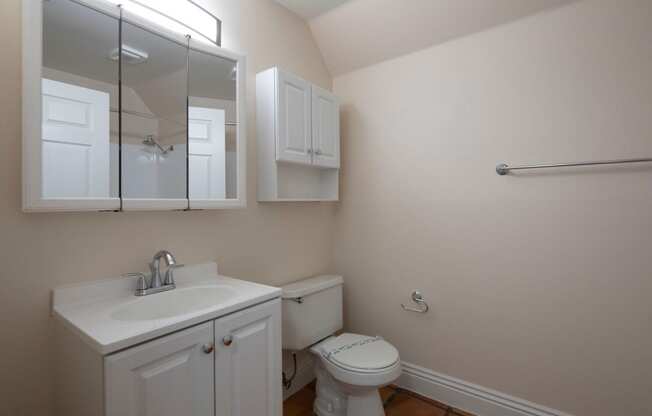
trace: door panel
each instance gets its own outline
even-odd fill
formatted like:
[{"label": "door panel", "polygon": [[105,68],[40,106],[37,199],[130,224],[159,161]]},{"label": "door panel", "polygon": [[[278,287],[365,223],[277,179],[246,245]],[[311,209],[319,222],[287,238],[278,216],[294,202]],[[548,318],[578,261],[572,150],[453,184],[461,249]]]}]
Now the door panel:
[{"label": "door panel", "polygon": [[277,74],[277,98],[278,102],[277,109],[277,131],[276,154],[277,160],[297,163],[312,164],[311,120],[310,116],[311,96],[311,89],[309,83],[297,77],[279,70]]},{"label": "door panel", "polygon": [[220,109],[197,107],[188,107],[189,159],[189,199],[226,199],[225,116],[225,111]]},{"label": "door panel", "polygon": [[106,406],[106,416],[214,416],[214,406],[213,353],[204,352],[204,346],[213,342],[213,323],[208,322],[105,358]]},{"label": "door panel", "polygon": [[280,301],[274,300],[215,321],[216,346],[215,365],[216,382],[215,388],[216,416],[282,416],[282,395],[279,374],[281,374]]},{"label": "door panel", "polygon": [[324,167],[339,168],[340,164],[340,144],[339,121],[339,104],[337,98],[331,93],[316,86],[312,86],[312,135],[314,155],[313,163],[316,165]]},{"label": "door panel", "polygon": [[110,150],[109,97],[108,93],[48,79],[42,79],[42,193],[44,198],[73,198],[110,197]]}]

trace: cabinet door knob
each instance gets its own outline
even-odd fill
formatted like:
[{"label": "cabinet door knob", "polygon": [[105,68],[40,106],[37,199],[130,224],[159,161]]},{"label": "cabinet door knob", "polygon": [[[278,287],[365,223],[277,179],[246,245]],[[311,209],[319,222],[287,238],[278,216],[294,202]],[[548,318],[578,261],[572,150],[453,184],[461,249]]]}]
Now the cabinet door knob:
[{"label": "cabinet door knob", "polygon": [[314,151],[310,148],[307,149],[307,154],[312,154],[313,152]]},{"label": "cabinet door knob", "polygon": [[231,335],[228,335],[223,338],[223,344],[226,346],[230,346],[232,344],[233,340]]},{"label": "cabinet door knob", "polygon": [[319,149],[315,151],[315,154],[319,156],[320,155],[322,154],[321,149],[320,151]]},{"label": "cabinet door knob", "polygon": [[204,344],[202,347],[203,352],[207,354],[211,354],[214,350],[214,346],[213,343],[208,343],[210,344]]}]

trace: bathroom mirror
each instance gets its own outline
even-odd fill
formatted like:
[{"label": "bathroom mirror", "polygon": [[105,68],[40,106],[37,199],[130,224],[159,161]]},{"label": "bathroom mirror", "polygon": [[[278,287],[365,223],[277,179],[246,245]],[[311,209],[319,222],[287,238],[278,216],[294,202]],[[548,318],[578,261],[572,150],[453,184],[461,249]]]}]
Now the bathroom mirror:
[{"label": "bathroom mirror", "polygon": [[236,199],[237,195],[237,116],[236,93],[237,62],[232,60],[196,50],[189,50],[188,142],[189,150],[189,201]]},{"label": "bathroom mirror", "polygon": [[118,122],[119,70],[117,61],[108,58],[109,52],[118,48],[119,30],[119,19],[70,1],[52,0],[43,2],[42,55],[41,88],[40,94],[41,114],[39,138],[34,147],[40,152],[39,175],[42,180],[31,185],[38,185],[40,196],[46,204],[76,200],[98,200],[104,208],[117,208],[119,204],[118,173],[118,155],[119,141]]},{"label": "bathroom mirror", "polygon": [[187,170],[186,166],[188,58],[187,40],[182,43],[124,21],[122,27],[122,48],[121,73],[122,89],[121,124],[122,142],[122,196],[124,209],[148,209],[156,200],[171,209],[187,209]]},{"label": "bathroom mirror", "polygon": [[245,109],[245,57],[179,33],[105,0],[23,0],[23,207],[24,211],[167,210],[237,208],[246,206],[246,174]]}]

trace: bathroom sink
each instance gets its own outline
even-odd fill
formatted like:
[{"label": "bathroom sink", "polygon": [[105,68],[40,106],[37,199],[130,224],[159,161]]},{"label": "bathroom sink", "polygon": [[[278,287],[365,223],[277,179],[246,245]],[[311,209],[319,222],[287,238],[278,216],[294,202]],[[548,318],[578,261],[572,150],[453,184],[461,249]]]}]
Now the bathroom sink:
[{"label": "bathroom sink", "polygon": [[165,319],[199,311],[203,309],[214,307],[233,298],[237,293],[233,288],[225,285],[200,287],[179,288],[166,292],[135,298],[133,302],[122,305],[111,314],[111,318],[121,321],[141,321]]},{"label": "bathroom sink", "polygon": [[82,338],[85,342],[102,355],[106,355],[200,323],[215,319],[279,297],[281,289],[219,275],[216,262],[193,265],[188,265],[175,271],[176,289],[142,296],[135,296],[138,276],[111,278],[61,287],[53,290],[53,315]]}]

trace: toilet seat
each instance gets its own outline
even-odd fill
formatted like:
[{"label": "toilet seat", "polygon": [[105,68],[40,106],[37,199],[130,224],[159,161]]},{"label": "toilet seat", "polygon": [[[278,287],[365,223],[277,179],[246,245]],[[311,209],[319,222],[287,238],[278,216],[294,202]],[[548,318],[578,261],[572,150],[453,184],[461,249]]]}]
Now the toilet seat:
[{"label": "toilet seat", "polygon": [[394,381],[400,376],[402,368],[398,353],[395,347],[378,337],[373,337],[355,334],[346,333],[337,337],[331,338],[314,347],[312,351],[318,354],[325,369],[338,381],[355,386],[372,386],[381,387]]},{"label": "toilet seat", "polygon": [[337,337],[332,338],[323,343],[320,348],[322,357],[331,363],[345,370],[354,372],[367,373],[384,372],[382,371],[393,366],[399,361],[399,353],[395,347],[381,338],[349,333],[345,333]]}]

